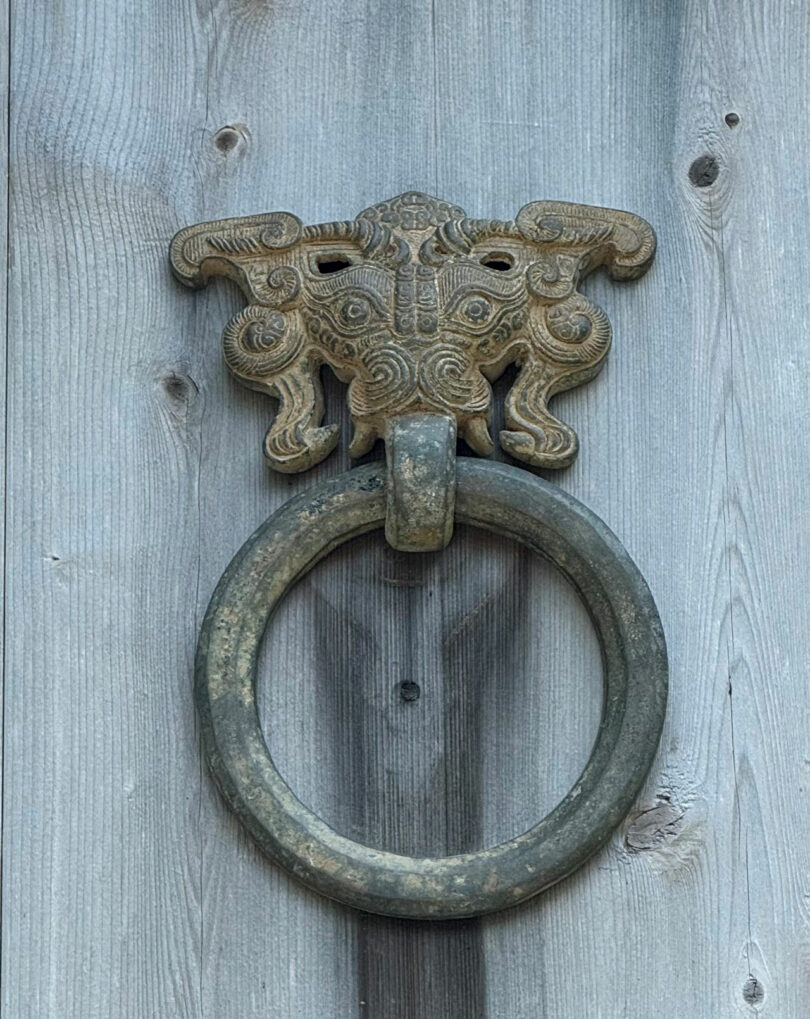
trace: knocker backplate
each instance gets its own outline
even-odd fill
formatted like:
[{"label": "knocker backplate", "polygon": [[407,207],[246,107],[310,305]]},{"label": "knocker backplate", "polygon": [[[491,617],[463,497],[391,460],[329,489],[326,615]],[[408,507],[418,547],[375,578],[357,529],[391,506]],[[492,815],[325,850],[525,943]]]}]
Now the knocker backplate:
[{"label": "knocker backplate", "polygon": [[583,277],[602,266],[617,280],[635,279],[646,271],[654,255],[655,237],[647,222],[631,213],[560,202],[531,202],[511,221],[469,219],[461,208],[413,191],[365,209],[353,220],[306,226],[293,214],[282,212],[206,223],[181,230],[171,245],[171,263],[180,282],[197,288],[218,274],[234,279],[250,303],[226,325],[222,345],[227,366],[244,384],[277,397],[280,407],[263,448],[273,468],[287,472],[302,471],[323,459],[337,443],[337,425],[322,425],[323,404],[318,371],[324,363],[349,384],[348,399],[354,430],[350,453],[360,457],[386,432],[386,422],[406,413],[436,413],[456,420],[458,436],[482,456],[492,453],[490,384],[513,362],[521,368],[505,404],[507,427],[500,435],[501,446],[518,460],[544,468],[570,465],[579,447],[574,431],[548,411],[549,398],[586,381],[600,371],[612,334],[606,314],[577,288]]},{"label": "knocker backplate", "polygon": [[[626,212],[560,202],[530,202],[510,221],[471,219],[458,207],[415,191],[367,208],[354,219],[308,226],[286,211],[211,222],[183,229],[171,243],[172,268],[182,283],[197,288],[218,274],[236,281],[248,301],[222,333],[225,362],[239,381],[278,399],[278,410],[263,443],[270,466],[285,473],[306,470],[330,454],[338,439],[337,425],[325,423],[319,371],[326,364],[346,384],[354,431],[349,453],[355,457],[368,453],[378,438],[386,443],[386,464],[359,468],[289,502],[260,528],[230,565],[212,599],[198,646],[196,691],[208,763],[227,801],[269,856],[316,890],[364,909],[399,916],[454,917],[486,912],[524,900],[571,872],[605,841],[631,805],[652,761],[662,725],[666,696],[666,656],[660,622],[647,586],[614,535],[579,503],[553,486],[512,467],[455,458],[457,438],[481,456],[491,454],[492,384],[511,363],[519,370],[506,398],[501,448],[533,467],[566,467],[577,456],[578,438],[547,406],[552,396],[596,376],[610,347],[611,329],[605,312],[577,289],[585,275],[602,266],[615,280],[635,279],[647,270],[655,252],[655,236],[645,220]],[[414,859],[364,847],[337,834],[298,801],[276,770],[258,725],[255,701],[256,656],[270,613],[287,588],[331,549],[358,534],[384,525],[389,544],[408,551],[439,550],[451,539],[454,519],[507,534],[553,561],[577,587],[593,617],[605,657],[605,710],[591,758],[570,794],[531,830],[489,851],[439,859]]]}]

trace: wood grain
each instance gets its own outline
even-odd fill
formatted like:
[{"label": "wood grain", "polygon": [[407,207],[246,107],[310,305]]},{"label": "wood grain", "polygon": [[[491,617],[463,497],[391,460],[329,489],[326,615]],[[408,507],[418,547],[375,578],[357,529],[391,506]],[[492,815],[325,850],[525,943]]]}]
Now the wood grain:
[{"label": "wood grain", "polygon": [[[364,6],[345,1],[76,3],[13,9],[11,41],[10,211],[2,990],[2,1016],[106,1017],[523,1019],[679,1015],[701,1019],[800,1019],[807,1009],[808,717],[806,603],[808,586],[807,295],[807,12],[792,3],[472,3],[452,0]],[[363,916],[309,894],[262,858],[225,809],[202,768],[191,700],[191,667],[199,621],[221,571],[249,533],[291,494],[350,466],[343,387],[326,379],[327,413],[343,427],[339,451],[305,477],[267,475],[259,451],[272,406],[225,375],[217,336],[241,300],[223,283],[191,296],[169,277],[166,244],[179,226],[216,217],[287,208],[309,222],[345,217],[411,186],[448,198],[473,216],[510,218],[529,199],[552,198],[630,209],[658,230],[660,251],[648,278],[623,287],[595,277],[585,286],[611,316],[615,344],[601,377],[557,402],[582,439],[579,461],[553,479],[604,517],[640,565],[658,602],[671,650],[671,700],[661,753],[637,809],[600,857],[536,901],[481,921],[430,925]],[[600,655],[584,609],[556,573],[512,544],[462,527],[445,554],[410,557],[367,535],[331,555],[294,589],[270,624],[259,680],[263,726],[277,763],[298,794],[339,830],[370,843],[412,853],[456,852],[492,844],[530,825],[569,788],[586,758],[600,715]],[[688,171],[704,155],[717,161],[715,182],[698,188]]]},{"label": "wood grain", "polygon": [[[3,826],[2,813],[4,766],[3,720],[5,700],[6,630],[5,597],[6,575],[6,442],[7,426],[6,409],[8,310],[8,201],[9,197],[8,172],[9,138],[8,134],[9,94],[9,48],[7,44],[0,46],[0,321],[3,333],[0,373],[0,388],[3,426],[0,441],[0,486],[4,494],[3,511],[0,515],[0,591],[3,601],[3,622],[0,631],[0,862],[3,854]],[[8,34],[10,10],[6,0],[0,2],[0,23]],[[0,927],[2,924],[2,870],[0,866]],[[2,942],[0,938],[0,972],[2,969]]]}]

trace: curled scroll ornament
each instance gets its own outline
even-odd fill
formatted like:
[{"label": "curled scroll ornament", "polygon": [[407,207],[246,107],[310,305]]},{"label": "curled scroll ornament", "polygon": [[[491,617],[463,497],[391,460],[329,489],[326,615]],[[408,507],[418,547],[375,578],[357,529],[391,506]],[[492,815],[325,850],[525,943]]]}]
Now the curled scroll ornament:
[{"label": "curled scroll ornament", "polygon": [[[253,319],[263,329],[262,352],[255,351],[257,326],[241,333],[246,313],[239,313],[224,331],[225,360],[237,379],[280,398],[285,442],[281,452],[271,430],[264,449],[272,468],[292,473],[310,468],[333,449],[333,427],[321,428],[323,408],[318,372],[327,363],[343,381],[351,382],[350,409],[356,432],[350,450],[358,456],[385,434],[386,418],[392,414],[439,412],[454,418],[458,434],[479,454],[492,452],[490,384],[513,362],[521,371],[506,401],[507,421],[500,443],[516,458],[537,467],[566,467],[576,458],[578,436],[548,408],[553,395],[589,380],[600,370],[612,338],[606,314],[577,289],[586,275],[601,266],[618,281],[644,274],[655,253],[654,233],[641,217],[615,210],[550,201],[529,202],[512,221],[469,219],[459,207],[417,192],[409,192],[362,211],[355,220],[306,226],[286,211],[211,222],[183,229],[172,242],[171,259],[176,276],[186,285],[200,287],[217,274],[237,281],[252,306],[278,313]],[[283,316],[289,317],[274,346],[270,341]],[[285,358],[295,347],[304,356]]]}]

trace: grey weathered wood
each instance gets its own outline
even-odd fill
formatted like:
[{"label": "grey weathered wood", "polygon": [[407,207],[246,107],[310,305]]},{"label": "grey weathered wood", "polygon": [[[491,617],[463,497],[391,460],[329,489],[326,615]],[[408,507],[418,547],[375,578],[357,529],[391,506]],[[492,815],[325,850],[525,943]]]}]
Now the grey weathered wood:
[{"label": "grey weathered wood", "polygon": [[[806,14],[799,4],[487,4],[445,0],[364,8],[350,2],[169,4],[147,1],[16,8],[12,33],[11,240],[9,325],[7,647],[3,837],[3,1015],[24,1016],[403,1017],[595,1017],[804,1015],[806,951],[808,710],[806,600],[808,588]],[[611,315],[616,345],[600,378],[559,400],[583,441],[579,461],[557,480],[611,524],[649,579],[669,634],[673,691],[662,750],[638,810],[603,853],[575,877],[518,910],[477,921],[433,926],[359,916],[304,891],[261,858],[223,807],[200,766],[189,675],[199,620],[219,574],[248,533],[291,493],[349,466],[343,393],[327,383],[328,413],[344,426],[340,451],[307,477],[267,476],[258,452],[270,406],[224,376],[216,336],[238,300],[223,284],[193,298],[169,278],[165,245],[176,227],[207,218],[286,208],[310,222],[345,216],[409,186],[441,194],[478,216],[510,217],[528,199],[557,198],[631,209],[655,224],[661,245],[652,273],[637,285],[587,284]],[[569,787],[586,757],[599,717],[599,654],[584,611],[555,573],[507,543],[462,529],[444,554],[410,558],[369,535],[327,559],[294,591],[271,624],[267,653],[286,669],[286,682],[260,677],[264,730],[281,768],[302,798],[348,835],[407,852],[453,852],[487,845],[527,826]],[[689,183],[689,164],[705,152],[720,161],[717,182],[703,189]],[[401,682],[419,683],[419,699],[403,701]]]},{"label": "grey weathered wood", "polygon": [[[7,44],[0,46],[0,324],[3,354],[0,358],[0,387],[3,427],[0,439],[0,485],[5,494],[6,442],[6,348],[8,304],[7,300],[8,266],[8,171],[9,49]],[[2,794],[3,784],[3,713],[4,709],[6,628],[5,621],[0,629],[0,861],[2,860],[3,844]],[[5,566],[6,558],[5,535],[5,508],[0,517],[0,587],[5,607]],[[7,33],[9,22],[9,5],[5,0],[0,1],[0,25],[4,26]],[[2,923],[2,875],[0,867],[0,926]]]},{"label": "grey weathered wood", "polygon": [[[631,18],[626,10],[584,19],[570,40],[555,23],[528,57],[532,67],[565,66],[566,75],[542,75],[542,86],[515,90],[541,99],[525,119],[541,127],[525,134],[530,190],[572,187],[575,193],[636,210],[654,222],[662,244],[651,282],[609,296],[606,286],[593,287],[610,302],[617,341],[606,376],[573,399],[587,422],[582,459],[561,482],[599,511],[621,534],[653,586],[668,634],[672,660],[672,699],[660,763],[638,808],[660,807],[653,825],[644,814],[587,871],[514,918],[484,921],[490,1015],[650,1015],[673,1010],[694,1016],[801,1015],[805,1005],[796,966],[807,923],[800,896],[807,874],[807,810],[795,808],[798,789],[806,789],[807,701],[807,629],[796,622],[807,591],[806,275],[806,122],[795,109],[806,75],[807,15],[783,5],[678,5]],[[688,182],[689,163],[706,152],[716,153],[722,168],[715,186],[699,190]],[[536,979],[520,981],[513,974],[531,959]],[[732,109],[743,119],[733,130],[723,120]],[[591,159],[581,159],[585,135]]]}]

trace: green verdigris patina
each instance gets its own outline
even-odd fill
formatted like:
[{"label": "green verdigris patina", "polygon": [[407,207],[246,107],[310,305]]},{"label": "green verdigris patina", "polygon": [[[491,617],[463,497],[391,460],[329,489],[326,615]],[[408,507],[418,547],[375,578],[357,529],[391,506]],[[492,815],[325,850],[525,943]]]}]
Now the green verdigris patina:
[{"label": "green verdigris patina", "polygon": [[[349,404],[356,429],[350,452],[360,456],[381,436],[386,441],[386,464],[363,466],[319,485],[284,505],[249,539],[226,570],[209,605],[198,646],[195,687],[207,761],[227,802],[270,857],[318,892],[368,911],[404,917],[451,918],[485,913],[521,902],[566,876],[603,845],[632,804],[655,755],[666,707],[667,663],[663,632],[651,594],[625,550],[604,523],[564,491],[513,467],[454,457],[457,435],[479,453],[490,453],[491,382],[513,361],[521,368],[507,399],[501,445],[519,459],[538,466],[566,466],[576,454],[577,436],[547,410],[550,396],[596,375],[611,340],[605,313],[575,289],[581,277],[601,265],[619,280],[642,275],[654,255],[654,237],[648,223],[626,212],[541,201],[523,207],[514,222],[468,220],[461,209],[412,191],[363,212],[355,221],[305,227],[288,212],[218,221],[181,230],[171,245],[172,266],[182,282],[195,287],[217,273],[236,279],[252,303],[229,323],[223,337],[226,362],[243,382],[279,398],[279,412],[265,439],[265,455],[279,471],[301,471],[326,456],[336,443],[336,426],[324,426],[317,370],[327,362],[349,386]],[[410,552],[441,548],[450,540],[454,519],[510,536],[553,562],[578,589],[595,623],[606,661],[604,714],[589,762],[567,797],[531,830],[486,851],[442,858],[410,858],[364,846],[337,833],[296,798],[276,769],[259,727],[255,687],[258,654],[269,616],[284,593],[325,554],[356,535],[384,526],[390,544]]]}]

